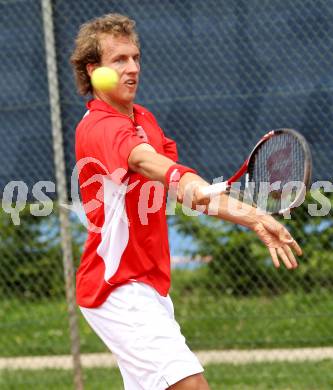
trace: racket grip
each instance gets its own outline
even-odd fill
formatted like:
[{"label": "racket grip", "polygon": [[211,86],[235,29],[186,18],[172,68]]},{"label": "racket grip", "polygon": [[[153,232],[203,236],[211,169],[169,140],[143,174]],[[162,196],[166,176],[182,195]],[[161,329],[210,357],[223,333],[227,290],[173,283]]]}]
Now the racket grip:
[{"label": "racket grip", "polygon": [[202,193],[206,196],[215,196],[227,191],[226,190],[230,187],[229,186],[228,182],[219,182],[221,183],[216,183],[204,188],[202,191]]}]

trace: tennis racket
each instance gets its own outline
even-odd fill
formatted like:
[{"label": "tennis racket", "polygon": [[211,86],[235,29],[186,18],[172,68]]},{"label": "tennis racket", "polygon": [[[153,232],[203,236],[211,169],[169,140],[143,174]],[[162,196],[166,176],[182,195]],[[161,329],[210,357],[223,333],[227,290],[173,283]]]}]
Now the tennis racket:
[{"label": "tennis racket", "polygon": [[264,211],[271,214],[282,214],[286,211],[297,206],[304,198],[306,191],[309,187],[311,179],[312,167],[312,161],[310,149],[308,143],[302,135],[296,131],[291,129],[277,129],[269,132],[262,137],[238,171],[226,181],[213,184],[203,190],[205,196],[214,196],[225,192],[229,192],[233,184],[245,175],[245,188],[244,192],[254,205]]}]

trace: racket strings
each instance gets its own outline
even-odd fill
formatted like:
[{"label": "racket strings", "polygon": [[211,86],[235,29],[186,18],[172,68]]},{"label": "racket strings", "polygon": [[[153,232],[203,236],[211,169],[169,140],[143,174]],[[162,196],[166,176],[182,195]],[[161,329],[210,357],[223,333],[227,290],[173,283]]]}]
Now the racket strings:
[{"label": "racket strings", "polygon": [[[305,173],[305,154],[302,146],[298,139],[292,135],[287,133],[284,133],[275,135],[260,145],[250,159],[248,170],[250,184],[250,188],[253,194],[253,199],[257,206],[269,212],[275,213],[283,209],[284,197],[285,194],[291,195],[287,188],[297,188],[297,184],[295,187],[295,182],[300,184],[304,181]],[[301,184],[298,189],[301,190]]]}]

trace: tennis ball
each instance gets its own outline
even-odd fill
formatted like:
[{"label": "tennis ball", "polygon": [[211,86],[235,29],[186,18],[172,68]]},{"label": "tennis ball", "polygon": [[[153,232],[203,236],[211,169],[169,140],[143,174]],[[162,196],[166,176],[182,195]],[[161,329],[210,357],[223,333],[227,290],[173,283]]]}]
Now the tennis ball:
[{"label": "tennis ball", "polygon": [[103,66],[103,67],[96,68],[93,72],[91,76],[91,82],[94,88],[103,92],[107,92],[111,90],[117,86],[119,79],[118,73],[113,69],[108,67]]}]

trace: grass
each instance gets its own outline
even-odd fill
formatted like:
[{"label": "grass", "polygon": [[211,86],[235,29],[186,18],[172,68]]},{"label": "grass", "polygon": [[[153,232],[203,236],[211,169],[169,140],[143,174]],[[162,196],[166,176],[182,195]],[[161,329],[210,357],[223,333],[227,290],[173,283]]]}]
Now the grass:
[{"label": "grass", "polygon": [[[202,283],[208,279],[205,268],[195,271],[183,270],[174,272],[171,294],[175,303],[176,315],[190,346],[194,349],[255,348],[326,346],[333,344],[333,294],[322,289],[312,293],[290,293],[274,297],[257,296],[253,297],[237,297],[220,294],[206,290]],[[68,354],[70,350],[66,304],[64,300],[39,302],[8,300],[1,300],[0,305],[0,337],[0,356],[43,355]],[[80,332],[82,352],[101,352],[106,350],[104,345],[94,334],[80,315]]]},{"label": "grass", "polygon": [[188,342],[193,349],[258,348],[280,348],[321,346],[333,345],[333,336],[331,332],[333,328],[333,294],[323,290],[318,290],[312,293],[292,292],[278,296],[260,296],[238,297],[218,294],[215,289],[211,292],[207,292],[202,286],[202,281],[208,279],[207,269],[201,269],[193,275],[192,271],[183,271],[174,274],[175,281],[172,292],[176,316],[181,325],[183,333],[187,336]]},{"label": "grass", "polygon": [[[272,296],[235,297],[230,295],[221,295],[204,287],[210,283],[208,271],[204,268],[196,271],[178,270],[173,273],[173,287],[171,291],[176,311],[176,316],[190,345],[194,349],[251,348],[296,347],[333,345],[333,338],[331,331],[333,327],[333,294],[323,290],[307,294],[303,292]],[[43,355],[68,354],[70,350],[66,302],[62,299],[57,301],[36,302],[12,300],[1,300],[0,305],[0,356]],[[273,389],[278,390],[317,390],[333,388],[333,360],[312,363],[271,363],[234,366],[225,364],[221,365],[210,365],[206,367],[206,375],[212,390],[228,389],[255,390]],[[0,371],[0,388],[5,390],[32,389],[64,390],[73,388],[71,371],[59,370],[19,371]],[[85,389],[100,390],[107,388],[114,390],[123,389],[121,377],[118,369],[84,369]],[[80,315],[80,332],[82,352],[101,352],[107,350]]]},{"label": "grass", "polygon": [[[328,360],[316,363],[286,363],[252,364],[242,366],[226,365],[210,365],[205,368],[205,375],[212,390],[232,389],[243,390],[264,390],[268,389],[281,390],[324,390],[333,389],[333,362]],[[41,390],[46,388],[49,390],[73,390],[72,372],[61,370],[44,370],[42,371],[6,371],[0,372],[0,388],[4,390]],[[103,390],[107,388],[114,390],[123,390],[121,378],[118,369],[84,369],[85,390]]]}]

